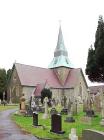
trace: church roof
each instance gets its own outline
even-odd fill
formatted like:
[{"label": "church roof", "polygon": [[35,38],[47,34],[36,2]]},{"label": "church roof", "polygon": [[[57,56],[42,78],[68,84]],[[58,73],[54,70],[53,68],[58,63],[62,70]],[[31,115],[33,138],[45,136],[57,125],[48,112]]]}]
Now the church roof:
[{"label": "church roof", "polygon": [[47,80],[48,82],[48,84],[50,88],[74,88],[76,85],[78,79],[79,73],[80,75],[81,70],[80,68],[76,69],[70,69],[70,71],[66,81],[64,85],[64,86],[60,84],[59,80],[53,70],[53,69],[42,68],[38,67],[32,66],[16,63],[14,64],[14,68],[16,68],[17,73],[19,77],[21,84],[21,85],[26,86],[38,86],[36,85],[42,83],[44,84]]},{"label": "church roof", "polygon": [[104,93],[104,85],[98,85],[96,86],[91,86],[89,87],[90,91],[90,93],[95,95],[99,92],[101,92],[101,89]]},{"label": "church roof", "polygon": [[61,28],[61,27],[60,25],[59,31],[57,45],[54,53],[54,57],[52,61],[49,66],[49,68],[53,68],[62,66],[72,68],[73,67],[68,57],[68,53],[66,48],[65,48],[63,36]]}]

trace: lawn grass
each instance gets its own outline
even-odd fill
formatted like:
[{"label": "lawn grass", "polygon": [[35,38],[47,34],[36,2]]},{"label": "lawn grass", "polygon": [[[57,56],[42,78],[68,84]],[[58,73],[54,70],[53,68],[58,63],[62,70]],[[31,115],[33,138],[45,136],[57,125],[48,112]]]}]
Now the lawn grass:
[{"label": "lawn grass", "polygon": [[32,117],[25,117],[17,115],[13,115],[12,117],[15,122],[21,127],[25,130],[40,138],[51,138],[53,140],[59,139],[62,140],[67,140],[70,132],[71,130],[71,128],[76,128],[77,132],[77,134],[80,138],[82,134],[82,130],[87,129],[92,129],[102,131],[104,131],[104,127],[102,127],[99,125],[101,118],[102,117],[98,115],[98,117],[93,117],[92,119],[92,123],[90,124],[86,124],[80,121],[82,119],[80,118],[84,116],[84,113],[82,112],[78,115],[74,116],[76,122],[74,123],[70,123],[64,122],[64,121],[67,116],[68,115],[63,115],[62,118],[62,130],[66,131],[65,132],[65,134],[61,135],[56,134],[52,133],[50,133],[51,125],[51,120],[49,119],[43,120],[42,117],[43,114],[41,112],[38,116],[39,124],[44,125],[45,129],[41,128],[43,127],[36,128],[32,126]]},{"label": "lawn grass", "polygon": [[18,105],[7,105],[3,106],[5,105],[0,105],[0,111],[4,111],[9,109],[13,109],[18,108]]}]

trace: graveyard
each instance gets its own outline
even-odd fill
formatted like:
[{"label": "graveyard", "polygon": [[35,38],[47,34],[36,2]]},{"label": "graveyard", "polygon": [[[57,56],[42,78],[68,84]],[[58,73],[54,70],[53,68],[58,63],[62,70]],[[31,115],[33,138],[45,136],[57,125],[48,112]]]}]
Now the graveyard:
[{"label": "graveyard", "polygon": [[[62,119],[61,121],[62,121],[61,123],[62,131],[65,131],[65,133],[61,134],[57,134],[50,131],[51,129],[51,116],[49,113],[49,117],[47,119],[43,119],[43,114],[45,113],[38,113],[38,122],[35,122],[39,124],[36,126],[33,125],[33,120],[32,116],[30,117],[25,116],[16,114],[13,115],[12,118],[22,129],[30,133],[31,133],[39,138],[48,139],[54,139],[67,140],[69,136],[69,134],[71,130],[71,128],[76,128],[76,131],[79,139],[81,139],[82,135],[82,131],[85,129],[90,129],[95,130],[104,131],[104,127],[100,125],[101,117],[98,113],[96,117],[91,117],[91,119],[89,119],[90,117],[83,118],[85,117],[85,113],[83,112],[82,112],[78,113],[79,114],[73,116],[75,120],[75,122],[68,123],[70,122],[65,122],[65,118],[66,120],[67,115],[61,115]],[[58,106],[58,108],[59,113],[61,109]],[[56,120],[56,126],[58,125]],[[52,108],[48,109],[51,110],[51,109]]]}]

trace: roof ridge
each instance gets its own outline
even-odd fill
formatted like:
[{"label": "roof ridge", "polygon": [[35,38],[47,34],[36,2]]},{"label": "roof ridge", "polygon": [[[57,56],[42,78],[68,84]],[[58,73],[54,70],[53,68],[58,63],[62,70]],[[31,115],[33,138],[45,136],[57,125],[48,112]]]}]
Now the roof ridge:
[{"label": "roof ridge", "polygon": [[45,68],[37,66],[29,65],[27,64],[15,63],[16,64],[27,66],[32,67],[44,69],[48,69],[49,68]]}]

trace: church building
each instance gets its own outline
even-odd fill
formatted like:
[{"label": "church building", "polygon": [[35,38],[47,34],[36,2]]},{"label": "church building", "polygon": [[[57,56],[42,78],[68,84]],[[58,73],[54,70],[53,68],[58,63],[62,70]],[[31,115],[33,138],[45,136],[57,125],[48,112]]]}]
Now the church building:
[{"label": "church building", "polygon": [[16,63],[13,65],[12,72],[10,78],[8,82],[8,88],[7,92],[8,96],[7,98],[9,103],[10,102],[14,103],[18,102],[22,94],[24,94],[27,100],[29,100],[31,95],[34,93],[35,96],[38,96],[43,88],[49,88],[52,92],[52,98],[54,98],[57,100],[61,100],[61,99],[64,95],[68,98],[67,99],[70,97],[72,99],[79,98],[83,101],[86,97],[87,99],[87,91],[88,87],[83,73],[81,68],[73,68],[73,67],[68,57],[68,53],[66,47],[65,48],[62,32],[61,27],[60,25],[59,31],[57,44],[56,48],[54,52],[54,57],[48,68],[44,68],[33,66]]}]

